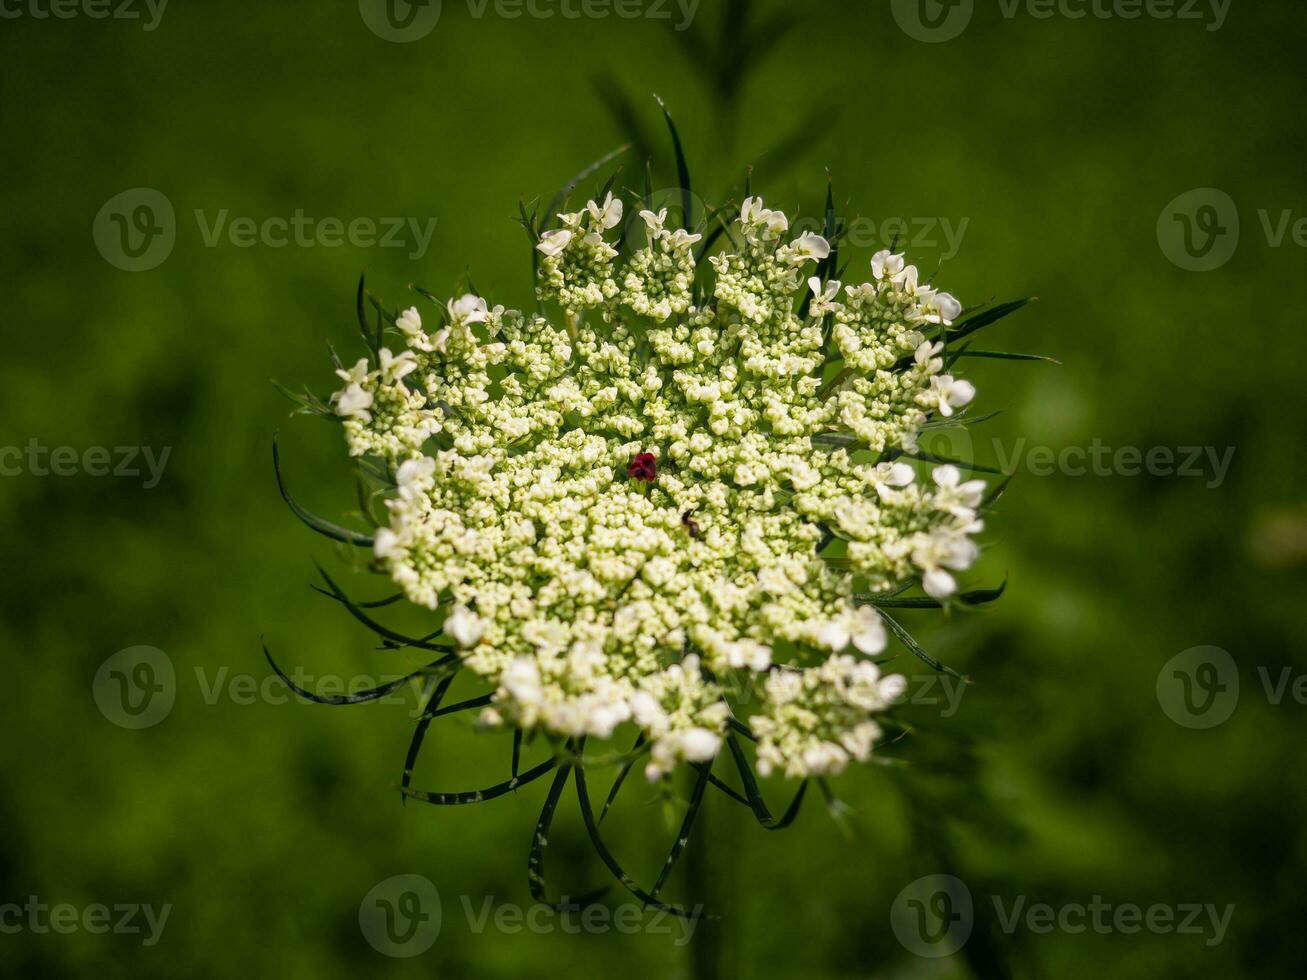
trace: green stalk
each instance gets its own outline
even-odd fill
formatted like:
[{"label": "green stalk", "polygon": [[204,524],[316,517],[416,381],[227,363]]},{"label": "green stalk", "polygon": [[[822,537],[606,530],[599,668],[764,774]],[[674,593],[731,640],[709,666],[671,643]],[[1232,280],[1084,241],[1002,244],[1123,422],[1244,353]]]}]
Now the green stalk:
[{"label": "green stalk", "polygon": [[739,904],[740,842],[743,829],[741,818],[743,810],[724,796],[711,792],[704,801],[685,855],[688,905],[701,905],[707,914],[698,921],[692,939],[688,945],[689,975],[696,980],[733,980],[740,975],[740,908]]}]

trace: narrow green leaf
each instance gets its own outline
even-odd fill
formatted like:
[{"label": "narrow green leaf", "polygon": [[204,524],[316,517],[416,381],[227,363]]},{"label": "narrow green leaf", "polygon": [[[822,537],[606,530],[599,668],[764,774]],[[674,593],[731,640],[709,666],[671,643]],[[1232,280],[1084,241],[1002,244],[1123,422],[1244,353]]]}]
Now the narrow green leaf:
[{"label": "narrow green leaf", "polygon": [[963,675],[941,663],[926,652],[903,626],[887,613],[878,609],[879,613],[892,633],[916,656],[933,669],[963,680],[968,680]]},{"label": "narrow green leaf", "polygon": [[298,406],[292,415],[302,414],[326,418],[337,422],[341,421],[334,411],[306,387],[303,395],[295,392],[275,379],[270,377],[269,381],[278,392]]},{"label": "narrow green leaf", "polygon": [[[388,606],[405,598],[404,593],[396,593],[381,600],[363,601],[356,601],[355,605],[360,608],[379,608]],[[338,602],[342,602],[339,596],[334,593],[315,584],[310,584],[310,588],[319,593]]]},{"label": "narrow green leaf", "polygon": [[291,690],[304,699],[325,705],[346,705],[370,702],[384,697],[418,677],[427,675],[429,671],[439,665],[442,661],[435,661],[405,676],[372,689],[351,694],[329,695],[319,695],[298,686],[280,667],[271,654],[267,644],[262,644],[265,657],[276,674]]},{"label": "narrow green leaf", "polygon": [[[1001,585],[992,589],[978,589],[959,594],[951,598],[950,602],[967,606],[979,606],[993,602],[1000,598],[1006,589],[1007,581],[1006,577]],[[894,598],[878,598],[873,595],[869,600],[870,604],[883,608],[942,608],[945,602],[928,597]]]},{"label": "narrow green leaf", "polygon": [[744,795],[727,784],[710,771],[708,777],[710,784],[717,788],[731,799],[747,807],[751,806]]},{"label": "narrow green leaf", "polygon": [[687,811],[658,878],[650,894],[656,899],[665,885],[687,844],[702,803],[705,791],[709,782],[710,768],[702,765],[698,770],[698,776],[693,786]]},{"label": "narrow green leaf", "polygon": [[544,865],[544,857],[553,820],[561,795],[571,775],[572,767],[570,763],[559,768],[550,787],[539,816],[528,854],[528,886],[532,898],[541,903],[552,904],[547,897],[547,889]]},{"label": "narrow green leaf", "polygon": [[964,357],[1021,361],[1037,361],[1060,365],[1061,362],[1049,356],[1032,354],[1004,352],[983,350],[968,350],[958,356]]},{"label": "narrow green leaf", "polygon": [[981,464],[973,463],[919,451],[915,453],[907,453],[901,454],[910,459],[940,465],[952,465],[965,470],[996,475],[1006,475],[1002,470]]},{"label": "narrow green leaf", "polygon": [[528,887],[533,898],[538,902],[550,905],[556,909],[575,909],[587,907],[611,890],[611,886],[605,885],[592,890],[575,899],[566,896],[556,903],[549,899],[544,861],[555,813],[563,790],[573,770],[572,763],[564,763],[558,770],[542,808],[535,830],[528,856]]},{"label": "narrow green leaf", "polygon": [[[455,678],[456,672],[440,678],[434,678],[429,686],[428,696],[410,742],[401,779],[401,790],[405,790],[409,787],[414,769],[429,726],[434,719],[440,715],[440,706]],[[407,797],[401,795],[401,804],[405,805]]]},{"label": "narrow green leaf", "polygon": [[557,213],[574,189],[582,182],[618,156],[630,149],[631,143],[625,143],[593,162],[577,174],[559,190],[551,201],[541,221],[540,230],[546,230],[556,219]]},{"label": "narrow green leaf", "polygon": [[672,140],[674,150],[682,201],[682,224],[688,230],[693,231],[693,221],[691,177],[681,141],[674,121],[662,98],[655,93],[654,97],[662,111]]},{"label": "narrow green leaf", "polygon": [[734,732],[727,735],[727,742],[743,784],[747,801],[754,813],[756,821],[766,830],[773,831],[784,829],[792,823],[800,811],[808,785],[808,780],[804,780],[781,818],[777,819],[772,816],[762,796],[755,776],[744,752]]},{"label": "narrow green leaf", "polygon": [[[450,652],[454,649],[452,645],[431,643],[431,639],[442,634],[443,629],[435,631],[422,638],[409,637],[388,628],[372,619],[344,593],[323,568],[315,561],[315,566],[336,598],[342,603],[355,619],[382,638],[402,646],[437,651]],[[450,653],[449,663],[457,660],[457,654]]]},{"label": "narrow green leaf", "polygon": [[456,792],[442,792],[408,789],[402,789],[403,796],[438,806],[454,806],[474,804],[489,801],[503,796],[538,779],[554,769],[559,761],[552,757],[517,777],[482,789]]},{"label": "narrow green leaf", "polygon": [[360,547],[371,548],[374,544],[374,537],[347,529],[318,517],[299,504],[290,494],[285,484],[280,465],[279,450],[275,435],[273,445],[273,461],[279,490],[283,499],[295,515],[305,524],[322,535],[344,543]]},{"label": "narrow green leaf", "polygon": [[630,756],[621,767],[598,817],[600,825],[605,818],[607,813],[615,801],[620,790],[631,770],[636,763],[643,755],[646,748],[646,741],[643,731],[637,735],[631,750]]},{"label": "narrow green leaf", "polygon": [[947,332],[953,340],[961,339],[1018,311],[1036,299],[1036,296],[1000,304],[972,315],[948,328]]},{"label": "narrow green leaf", "polygon": [[[687,911],[679,906],[662,903],[647,892],[625,871],[604,842],[599,830],[587,788],[584,765],[578,765],[575,771],[577,792],[582,818],[588,835],[601,861],[620,884],[636,897],[649,906],[679,917],[697,919],[701,917],[701,910]],[[578,752],[583,752],[584,738],[578,746]]]},{"label": "narrow green leaf", "polygon": [[367,292],[365,282],[365,274],[361,274],[357,288],[356,303],[356,314],[361,335],[366,346],[375,358],[377,354],[379,347],[374,340],[372,329],[368,321],[366,309]]},{"label": "narrow green leaf", "polygon": [[983,501],[981,507],[982,512],[989,510],[1005,492],[1015,476],[1015,474],[1008,474],[1004,480],[991,489]]}]

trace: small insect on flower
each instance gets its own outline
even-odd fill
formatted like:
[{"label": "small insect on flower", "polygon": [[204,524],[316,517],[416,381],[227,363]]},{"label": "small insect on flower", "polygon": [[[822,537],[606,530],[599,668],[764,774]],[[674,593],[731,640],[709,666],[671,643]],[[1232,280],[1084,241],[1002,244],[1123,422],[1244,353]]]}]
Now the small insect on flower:
[{"label": "small insect on flower", "polygon": [[694,509],[689,509],[684,512],[681,519],[682,523],[687,529],[692,538],[697,539],[700,537],[701,531],[699,524],[693,519]]},{"label": "small insect on flower", "polygon": [[627,473],[629,478],[646,482],[651,484],[656,481],[657,471],[656,456],[649,452],[636,454],[628,467]]}]

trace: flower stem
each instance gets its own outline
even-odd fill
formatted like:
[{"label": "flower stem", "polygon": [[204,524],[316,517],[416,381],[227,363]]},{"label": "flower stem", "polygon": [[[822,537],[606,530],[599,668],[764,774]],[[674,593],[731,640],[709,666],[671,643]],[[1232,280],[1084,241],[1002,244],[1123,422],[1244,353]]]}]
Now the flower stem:
[{"label": "flower stem", "polygon": [[689,975],[696,980],[734,980],[740,973],[740,947],[739,924],[741,912],[738,899],[740,820],[740,810],[723,796],[712,796],[703,802],[693,835],[685,854],[688,901],[693,905],[701,905],[707,914],[698,921],[692,940],[688,945]]}]

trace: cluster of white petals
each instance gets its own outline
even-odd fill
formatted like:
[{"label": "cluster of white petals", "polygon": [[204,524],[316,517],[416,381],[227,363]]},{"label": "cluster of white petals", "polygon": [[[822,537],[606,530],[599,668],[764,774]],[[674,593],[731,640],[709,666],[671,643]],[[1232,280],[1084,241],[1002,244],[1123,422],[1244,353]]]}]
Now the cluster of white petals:
[{"label": "cluster of white petals", "polygon": [[848,286],[811,275],[832,249],[819,234],[789,236],[790,220],[753,197],[744,202],[727,251],[699,263],[700,236],[666,228],[667,213],[644,210],[623,229],[623,203],[609,193],[539,237],[538,296],[561,310],[554,318],[506,310],[470,294],[424,313],[409,308],[394,324],[407,349],[339,372],[345,386],[334,398],[352,454],[380,456],[395,477],[388,522],[375,535],[375,557],[414,603],[445,611],[444,627],[467,665],[497,692],[482,720],[571,737],[607,737],[625,723],[638,727],[650,744],[649,778],[717,755],[741,690],[754,692],[747,720],[759,739],[759,768],[797,777],[835,772],[868,756],[880,731],[873,720],[901,692],[902,678],[883,677],[870,659],[886,647],[886,629],[876,609],[855,603],[855,591],[887,592],[919,580],[929,595],[945,599],[958,588],[954,575],[974,563],[984,486],[943,465],[924,481],[902,458],[932,414],[946,419],[973,399],[972,385],[944,373],[943,351],[925,335],[959,315],[957,300],[924,284],[900,255],[877,254],[867,283]]}]

